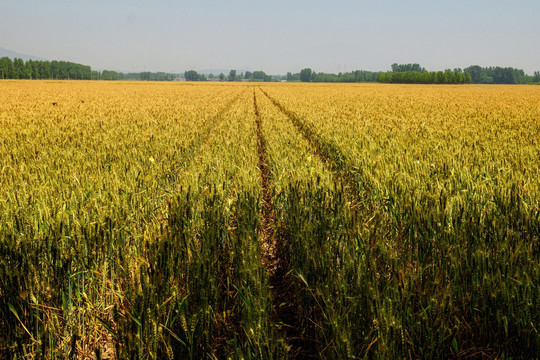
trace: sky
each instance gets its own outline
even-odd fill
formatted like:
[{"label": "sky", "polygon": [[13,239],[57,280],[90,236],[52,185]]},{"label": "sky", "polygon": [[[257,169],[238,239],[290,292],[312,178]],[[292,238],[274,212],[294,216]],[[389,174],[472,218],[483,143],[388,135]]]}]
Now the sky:
[{"label": "sky", "polygon": [[284,74],[308,67],[317,72],[345,72],[359,69],[376,71],[389,70],[392,63],[418,63],[429,70],[462,68],[475,64],[483,66],[510,66],[523,69],[530,74],[540,70],[540,0],[455,0],[451,1],[423,0],[331,0],[275,0],[271,1],[247,0],[200,0],[196,1],[176,0],[0,0],[0,47],[41,58],[78,62],[99,70],[183,72],[187,70],[222,69],[262,70],[269,74]]}]

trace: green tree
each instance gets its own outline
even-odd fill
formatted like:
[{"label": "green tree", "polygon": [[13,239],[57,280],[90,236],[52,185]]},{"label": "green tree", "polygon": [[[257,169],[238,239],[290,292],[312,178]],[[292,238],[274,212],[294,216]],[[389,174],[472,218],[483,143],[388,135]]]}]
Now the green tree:
[{"label": "green tree", "polygon": [[119,79],[119,75],[117,72],[113,71],[104,70],[102,73],[101,78],[104,80],[117,80]]},{"label": "green tree", "polygon": [[391,65],[392,72],[408,72],[412,71],[417,72],[424,72],[427,70],[416,63],[412,64],[399,64],[395,63]]},{"label": "green tree", "polygon": [[22,77],[20,78],[27,79],[32,79],[32,72],[33,74],[32,68],[32,64],[31,60],[28,60],[24,65]]},{"label": "green tree", "polygon": [[8,79],[13,78],[13,63],[11,59],[7,57],[3,57],[1,58],[0,59],[0,75],[2,79]]},{"label": "green tree", "polygon": [[[31,61],[32,77],[33,79],[37,79],[41,78],[40,74],[39,61]],[[30,63],[30,60],[29,61]]]},{"label": "green tree", "polygon": [[406,71],[404,72],[393,72],[379,73],[377,77],[377,81],[383,83],[406,83],[410,84],[414,83],[421,84],[459,84],[468,83],[471,74],[467,74],[450,70],[445,71],[431,72]]},{"label": "green tree", "polygon": [[236,81],[236,70],[230,70],[229,76],[228,77],[228,81]]},{"label": "green tree", "polygon": [[464,69],[464,72],[470,74],[473,83],[479,83],[482,76],[483,69],[479,66],[477,65],[473,65]]},{"label": "green tree", "polygon": [[194,70],[188,70],[190,71],[185,71],[184,76],[185,74],[185,79],[188,81],[199,81],[200,79],[200,77],[198,73]]},{"label": "green tree", "polygon": [[222,73],[220,73],[219,77],[220,81],[224,81],[225,77],[226,76]]},{"label": "green tree", "polygon": [[253,71],[252,78],[253,80],[258,81],[268,82],[272,80],[271,76],[267,75],[264,71],[255,71],[254,73]]},{"label": "green tree", "polygon": [[301,70],[300,75],[300,80],[303,82],[311,82],[312,80],[312,76],[313,74],[311,69],[309,68],[305,68]]},{"label": "green tree", "polygon": [[19,79],[24,78],[24,74],[25,70],[24,67],[24,63],[22,59],[20,58],[15,58],[13,62],[13,69],[12,78],[15,79]]}]

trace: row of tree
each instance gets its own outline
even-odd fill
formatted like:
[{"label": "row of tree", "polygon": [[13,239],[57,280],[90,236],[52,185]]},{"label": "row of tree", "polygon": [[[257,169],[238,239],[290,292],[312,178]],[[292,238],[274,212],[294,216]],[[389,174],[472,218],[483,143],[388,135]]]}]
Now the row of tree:
[{"label": "row of tree", "polygon": [[[392,72],[377,72],[358,70],[350,72],[334,74],[321,72],[317,73],[308,68],[303,69],[298,73],[288,72],[285,77],[268,75],[263,71],[246,72],[238,74],[236,70],[230,70],[228,75],[221,73],[217,75],[211,74],[207,75],[198,73],[194,70],[186,71],[183,78],[188,81],[206,81],[210,80],[231,81],[255,81],[264,82],[286,80],[290,82],[300,81],[305,82],[337,82],[346,83],[369,82],[399,83],[442,84],[524,84],[540,82],[540,72],[535,72],[533,76],[526,75],[523,70],[514,68],[488,67],[484,68],[476,65],[466,68],[433,72],[429,72],[418,64],[391,64]],[[39,75],[20,77],[18,78],[40,78],[77,79],[81,78],[88,79],[147,81],[171,81],[179,78],[178,74],[159,72],[126,73],[105,70],[102,72],[92,71],[90,77],[77,76],[75,71],[67,69],[68,71],[55,71],[55,76],[48,77]],[[64,62],[54,62],[52,63],[73,64]],[[29,61],[34,67],[36,62]],[[0,69],[2,69],[2,60],[0,60]]]},{"label": "row of tree", "polygon": [[56,79],[63,80],[67,79],[78,80],[125,80],[166,81],[171,81],[178,77],[178,75],[169,73],[159,72],[155,72],[125,73],[107,70],[99,71],[92,70],[90,66],[64,61],[47,61],[27,60],[25,63],[21,58],[16,58],[12,60],[8,57],[2,57],[0,60],[0,79]]},{"label": "row of tree", "polygon": [[451,70],[429,72],[417,63],[403,64],[395,63],[391,65],[391,72],[378,72],[362,71],[358,70],[350,73],[329,74],[325,73],[317,73],[306,67],[296,74],[287,73],[287,81],[318,82],[368,82],[375,81],[385,83],[408,83],[431,84],[521,84],[540,83],[540,72],[535,72],[532,76],[525,74],[523,70],[510,67],[481,67],[477,65],[471,66],[462,70],[458,68]]},{"label": "row of tree", "polygon": [[417,63],[403,64],[402,64],[395,63],[391,65],[392,72],[426,72],[426,69],[422,67],[418,64]]},{"label": "row of tree", "polygon": [[322,73],[324,72],[316,73],[309,68],[305,68],[298,73],[293,74],[288,72],[285,79],[289,82],[299,81],[306,82],[322,82],[326,83],[333,82],[347,83],[364,82],[373,82],[377,81],[377,72],[358,70],[352,72],[340,73],[336,74],[330,73]]},{"label": "row of tree", "polygon": [[100,74],[96,71],[92,71],[90,66],[83,65],[71,62],[63,61],[44,61],[28,60],[25,62],[19,58],[12,59],[3,56],[0,60],[0,78],[5,79],[73,79],[80,80],[84,79],[88,80],[95,79],[99,79]]},{"label": "row of tree", "polygon": [[[533,76],[528,75],[521,69],[509,67],[483,67],[476,65],[470,66],[462,70],[458,68],[453,71],[454,75],[450,74],[450,70],[446,70],[442,77],[439,71],[436,75],[432,72],[430,76],[425,75],[426,69],[417,64],[399,64],[395,63],[391,65],[392,73],[409,72],[422,73],[422,76],[417,74],[413,76],[411,75],[405,77],[408,81],[412,77],[418,77],[420,82],[430,82],[429,77],[432,82],[441,83],[462,83],[459,73],[470,74],[470,79],[465,79],[465,83],[486,84],[527,84],[540,82],[540,72],[535,72]],[[381,76],[386,79],[396,77],[397,76]],[[398,74],[397,79],[401,78]]]},{"label": "row of tree", "polygon": [[330,74],[332,73],[317,73],[308,68],[304,68],[297,74],[287,73],[287,81],[318,82],[371,82],[394,83],[444,84],[464,84],[472,82],[470,74],[464,72],[460,69],[450,70],[435,72],[428,72],[418,64],[392,64],[392,72],[377,72],[363,71],[359,70],[348,73]]},{"label": "row of tree", "polygon": [[[230,70],[228,77],[222,73],[217,76],[200,74],[193,70],[185,71],[184,78],[189,81],[205,81],[209,80],[232,81],[281,81],[279,80],[310,82],[342,82],[346,83],[363,82],[402,83],[437,84],[467,84],[471,83],[490,84],[524,84],[540,82],[540,72],[535,72],[533,76],[526,75],[523,70],[510,67],[482,67],[475,65],[463,69],[430,72],[416,63],[406,64],[393,63],[391,66],[392,72],[375,72],[358,70],[344,73],[317,73],[308,68],[304,68],[298,73],[287,73],[286,77],[268,75],[263,71],[246,72],[238,74],[236,70]],[[127,73],[105,70],[101,72],[92,70],[90,66],[64,61],[43,61],[29,60],[25,62],[19,58],[12,59],[3,56],[0,60],[0,79],[63,79],[86,80],[119,80],[170,81],[178,79],[180,75],[163,72],[153,72]]]},{"label": "row of tree", "polygon": [[437,84],[471,84],[472,82],[471,74],[460,71],[453,71],[447,70],[445,71],[432,72],[424,71],[422,72],[418,71],[382,72],[378,74],[377,81],[381,83],[394,83]]},{"label": "row of tree", "polygon": [[264,82],[277,81],[281,79],[279,77],[275,77],[268,75],[263,71],[255,71],[253,72],[247,71],[244,73],[237,74],[237,70],[230,70],[228,77],[225,74],[221,73],[217,76],[213,74],[206,75],[197,73],[197,71],[193,70],[189,70],[184,73],[185,80],[190,81],[205,81],[209,80],[232,81],[251,81]]},{"label": "row of tree", "polygon": [[510,67],[481,67],[477,65],[473,65],[463,70],[471,75],[473,83],[488,84],[525,84],[537,82],[540,82],[540,71],[534,72],[533,76],[526,75],[523,70]]},{"label": "row of tree", "polygon": [[[173,73],[159,72],[141,72],[125,73],[119,72],[117,76],[118,80],[141,81],[171,81],[177,79],[178,75]],[[108,79],[104,78],[104,80],[115,80],[113,79]]]},{"label": "row of tree", "polygon": [[261,81],[265,82],[276,81],[280,79],[278,77],[274,78],[273,76],[267,74],[263,71],[253,71],[255,72],[245,71],[247,72],[243,75],[245,80],[254,81]]}]

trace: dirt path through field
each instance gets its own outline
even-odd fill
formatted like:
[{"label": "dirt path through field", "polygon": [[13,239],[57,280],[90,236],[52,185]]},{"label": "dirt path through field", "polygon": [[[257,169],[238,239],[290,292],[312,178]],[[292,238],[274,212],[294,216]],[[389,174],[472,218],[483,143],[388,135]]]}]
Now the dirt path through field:
[{"label": "dirt path through field", "polygon": [[262,261],[269,277],[269,284],[272,296],[273,308],[272,321],[279,326],[278,335],[284,338],[290,348],[289,353],[290,358],[306,358],[311,357],[308,352],[310,348],[306,339],[302,337],[297,314],[298,305],[294,293],[293,280],[289,264],[288,254],[285,243],[286,239],[281,235],[281,231],[277,228],[273,203],[274,192],[266,147],[266,141],[262,132],[262,120],[258,109],[255,89],[253,95],[253,102],[257,126],[257,148],[262,181],[261,222],[260,244]]}]

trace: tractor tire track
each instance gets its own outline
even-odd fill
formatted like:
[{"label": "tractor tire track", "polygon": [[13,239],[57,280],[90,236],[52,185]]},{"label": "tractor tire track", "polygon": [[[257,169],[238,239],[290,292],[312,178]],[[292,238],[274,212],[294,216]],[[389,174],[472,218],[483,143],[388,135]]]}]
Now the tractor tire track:
[{"label": "tractor tire track", "polygon": [[312,357],[308,350],[313,348],[302,335],[302,331],[298,317],[298,305],[294,290],[294,283],[290,268],[289,258],[284,236],[282,231],[277,228],[274,210],[274,192],[266,147],[266,141],[262,132],[262,120],[258,108],[256,94],[254,89],[253,96],[253,104],[256,118],[257,132],[257,139],[258,165],[261,173],[262,183],[261,188],[262,194],[260,220],[261,225],[260,236],[261,260],[268,274],[273,306],[272,321],[279,326],[278,335],[283,338],[289,347],[289,357],[294,358],[303,358]]},{"label": "tractor tire track", "polygon": [[[229,243],[218,244],[217,253],[219,260],[219,268],[215,280],[217,284],[221,300],[217,305],[217,314],[233,314],[229,317],[216,320],[212,336],[212,355],[215,355],[223,359],[228,352],[226,341],[230,338],[231,334],[237,333],[239,328],[238,317],[234,314],[235,296],[230,284],[234,283],[234,267],[231,259],[232,250]],[[226,102],[217,112],[204,122],[204,125],[200,127],[195,135],[181,150],[177,160],[178,165],[173,170],[174,174],[181,173],[181,169],[191,163],[194,159],[199,149],[207,143],[215,130],[223,120],[223,118],[238,100],[245,94],[246,90],[242,90],[231,99]],[[179,178],[175,176],[167,185],[166,196],[160,200],[156,207],[162,206],[167,202],[170,211],[174,189],[177,185]],[[161,231],[167,232],[169,225],[168,223],[170,214],[167,217],[158,219],[164,223]],[[236,229],[235,221],[233,218],[231,228]]]},{"label": "tractor tire track", "polygon": [[183,158],[188,157],[196,152],[196,150],[206,142],[210,136],[211,133],[217,124],[219,119],[230,109],[237,100],[241,97],[242,93],[240,93],[232,99],[212,117],[207,121],[205,122],[204,126],[196,137],[186,146],[184,151]]},{"label": "tractor tire track", "polygon": [[[213,342],[212,349],[212,358],[225,358],[230,351],[227,344],[227,340],[231,338],[232,334],[238,333],[239,329],[239,318],[235,310],[236,295],[232,284],[235,284],[235,270],[232,259],[232,245],[228,242],[218,244],[218,250],[219,265],[217,282],[220,299],[217,305],[217,314],[225,314],[216,323],[212,338]],[[191,142],[187,152],[184,157],[189,158],[202,146],[208,141],[212,132],[218,124],[219,120],[234,104],[244,94],[244,90],[232,99],[215,115],[205,124],[200,136],[196,138]],[[236,216],[233,216],[230,225],[231,230],[234,234],[237,230]]]},{"label": "tractor tire track", "polygon": [[[369,226],[375,228],[378,233],[378,238],[388,239],[394,234],[399,233],[391,216],[387,211],[381,200],[371,190],[372,184],[363,179],[362,169],[354,166],[353,162],[349,160],[338,145],[326,139],[318,133],[316,129],[292,111],[285,107],[277,100],[260,88],[261,92],[286,116],[301,135],[311,146],[312,150],[331,171],[334,176],[334,182],[340,186],[348,207],[353,223],[360,224],[364,227]],[[393,235],[392,245],[397,255],[406,251],[404,245],[407,241],[399,236]],[[368,239],[367,244],[371,250],[376,248],[374,235]],[[410,265],[411,270],[416,266]]]},{"label": "tractor tire track", "polygon": [[[350,211],[353,218],[366,224],[377,220],[381,231],[387,235],[391,233],[395,227],[392,217],[386,210],[382,200],[376,197],[372,192],[370,183],[362,179],[362,169],[356,167],[350,162],[337,144],[330,142],[322,137],[313,127],[308,124],[292,111],[286,108],[277,100],[260,88],[261,92],[285,115],[286,115],[299,132],[308,142],[312,146],[313,151],[332,172],[335,176],[336,183],[341,185]],[[397,252],[404,251],[403,246],[405,240],[397,237],[394,246]]]},{"label": "tractor tire track", "polygon": [[[358,209],[364,201],[366,194],[370,192],[370,188],[368,184],[364,183],[359,184],[356,175],[351,171],[352,167],[347,163],[345,155],[337,145],[325,140],[310,126],[303,121],[294,113],[286,108],[278,101],[263,90],[260,89],[263,94],[284,114],[286,115],[301,135],[308,141],[314,152],[329,168],[336,176],[339,181],[343,186],[348,201],[351,205],[351,209]],[[362,193],[359,189],[359,185],[362,185]]]}]

